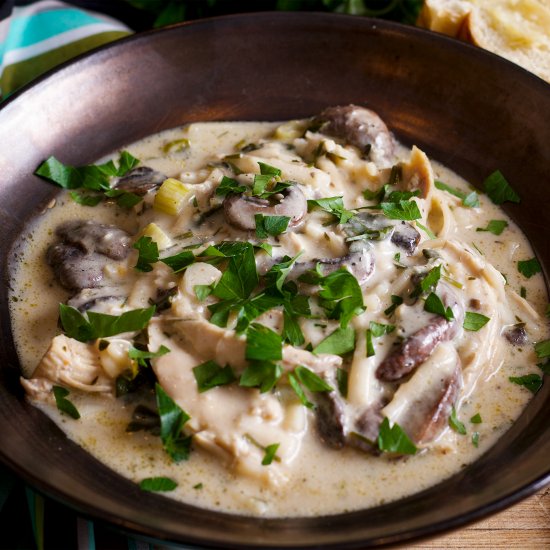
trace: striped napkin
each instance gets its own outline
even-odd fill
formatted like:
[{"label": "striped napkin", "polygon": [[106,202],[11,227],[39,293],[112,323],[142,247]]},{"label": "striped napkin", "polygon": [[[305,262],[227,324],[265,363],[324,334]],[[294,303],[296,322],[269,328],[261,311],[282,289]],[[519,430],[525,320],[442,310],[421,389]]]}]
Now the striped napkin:
[{"label": "striped napkin", "polygon": [[[123,23],[103,13],[81,9],[69,3],[56,0],[44,0],[35,2],[11,0],[0,2],[0,97],[4,98],[26,83],[59,64],[96,47],[130,34],[132,30]],[[87,2],[100,7],[102,2]]]}]

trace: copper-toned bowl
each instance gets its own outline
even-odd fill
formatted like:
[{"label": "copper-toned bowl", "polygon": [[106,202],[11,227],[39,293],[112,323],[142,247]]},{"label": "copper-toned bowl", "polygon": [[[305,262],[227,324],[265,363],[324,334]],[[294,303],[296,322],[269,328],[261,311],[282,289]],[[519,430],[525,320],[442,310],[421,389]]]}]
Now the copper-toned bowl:
[{"label": "copper-toned bowl", "polygon": [[370,19],[307,13],[263,13],[199,21],[125,39],[68,64],[6,101],[0,111],[0,212],[3,234],[0,243],[4,282],[1,286],[0,383],[0,454],[4,462],[42,492],[86,514],[147,537],[212,547],[332,547],[340,549],[401,542],[455,528],[501,509],[536,491],[550,480],[550,384],[546,383],[511,429],[484,457],[443,483],[408,498],[373,509],[326,517],[285,519],[258,519],[203,510],[150,494],[106,468],[70,441],[46,416],[25,402],[18,380],[18,362],[11,335],[7,301],[8,264],[11,246],[26,224],[54,195],[57,190],[32,174],[37,165],[52,153],[73,166],[89,163],[111,151],[146,135],[187,122],[207,120],[275,120],[312,115],[328,105],[354,103],[370,106],[381,115],[402,142],[416,144],[476,185],[498,167],[521,195],[522,203],[506,209],[529,236],[546,274],[550,265],[550,240],[545,226],[550,198],[550,86],[529,73],[489,53],[425,31]]}]

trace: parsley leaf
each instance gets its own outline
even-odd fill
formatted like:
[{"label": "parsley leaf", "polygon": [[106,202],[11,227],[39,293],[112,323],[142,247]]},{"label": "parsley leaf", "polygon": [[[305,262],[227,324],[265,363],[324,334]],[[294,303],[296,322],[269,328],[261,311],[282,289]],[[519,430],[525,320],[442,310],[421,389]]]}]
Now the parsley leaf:
[{"label": "parsley leaf", "polygon": [[508,227],[508,222],[504,220],[490,220],[485,228],[475,228],[479,232],[486,231],[490,232],[495,235],[501,235],[504,230]]},{"label": "parsley leaf", "polygon": [[520,197],[513,189],[500,171],[497,170],[491,174],[484,180],[483,185],[485,191],[494,204],[499,205],[507,201],[518,203],[520,202]]},{"label": "parsley leaf", "polygon": [[482,419],[480,414],[478,413],[477,413],[470,418],[470,422],[474,424],[478,424],[482,423]]},{"label": "parsley leaf", "polygon": [[444,191],[462,200],[462,204],[467,207],[479,207],[479,199],[476,192],[474,191],[467,193],[464,192],[459,189],[450,186],[441,181],[435,180],[434,184],[437,189]]},{"label": "parsley leaf", "polygon": [[403,303],[403,298],[399,296],[395,295],[391,295],[391,300],[392,304],[385,310],[384,309],[384,314],[389,317],[390,316],[394,313],[395,309]]},{"label": "parsley leaf", "polygon": [[136,265],[134,266],[137,271],[148,272],[152,271],[152,264],[158,261],[159,257],[158,244],[149,236],[142,236],[133,244],[133,248],[139,251],[139,253]]},{"label": "parsley leaf", "polygon": [[298,397],[301,403],[306,407],[312,409],[314,408],[314,404],[310,401],[308,399],[306,395],[295,374],[291,373],[288,373],[288,380],[292,388]]},{"label": "parsley leaf", "polygon": [[451,414],[448,421],[449,425],[453,430],[461,435],[465,435],[467,432],[465,425],[458,419],[456,411],[453,405],[451,412]]},{"label": "parsley leaf", "polygon": [[[247,299],[258,284],[259,279],[257,273],[253,246],[249,243],[234,243],[242,246],[240,253],[230,257],[228,266],[213,290],[213,295],[224,300],[232,300]],[[218,245],[217,249],[225,255],[222,246]],[[231,248],[230,243],[228,253]]]},{"label": "parsley leaf", "polygon": [[377,441],[379,449],[384,452],[403,454],[416,454],[417,449],[413,442],[409,438],[400,426],[395,423],[391,428],[389,420],[386,416],[381,424]]},{"label": "parsley leaf", "polygon": [[330,319],[339,319],[341,328],[345,328],[353,316],[362,313],[364,309],[363,295],[359,284],[356,278],[345,268],[341,268],[322,278],[320,282],[321,289],[318,293],[319,303],[327,313]]},{"label": "parsley leaf", "polygon": [[449,305],[446,309],[441,299],[435,293],[431,292],[428,296],[425,302],[424,306],[424,310],[428,312],[437,314],[442,316],[448,321],[454,320],[454,315],[452,310]]},{"label": "parsley leaf", "polygon": [[247,336],[245,354],[246,360],[267,361],[276,361],[282,359],[282,339],[280,335],[262,324],[254,323],[247,329]]},{"label": "parsley leaf", "polygon": [[539,390],[542,385],[542,378],[537,374],[529,374],[524,376],[516,377],[509,377],[509,381],[516,384],[523,386],[534,394]]},{"label": "parsley leaf", "polygon": [[228,176],[223,176],[215,192],[216,196],[225,196],[229,194],[237,194],[245,192],[248,187],[240,185],[238,181],[232,178],[226,177]]},{"label": "parsley leaf", "polygon": [[309,390],[313,392],[329,392],[334,390],[328,383],[315,373],[309,369],[303,366],[298,365],[294,370],[294,374],[295,373],[299,381]]},{"label": "parsley leaf", "polygon": [[287,216],[265,216],[262,214],[255,214],[255,221],[256,235],[260,238],[266,238],[269,236],[276,236],[284,233],[287,229],[291,218]]},{"label": "parsley leaf", "polygon": [[256,361],[250,363],[248,367],[243,372],[239,381],[239,385],[245,387],[255,387],[259,388],[261,393],[269,392],[275,385],[281,376],[283,371],[280,365],[270,362],[254,362]]},{"label": "parsley leaf", "polygon": [[391,219],[402,220],[416,220],[422,217],[416,202],[411,200],[407,201],[402,200],[398,202],[382,202],[380,206],[385,216]]},{"label": "parsley leaf", "polygon": [[229,384],[233,382],[237,379],[229,364],[222,368],[215,361],[211,360],[197,366],[192,369],[198,388],[199,394],[215,387]]},{"label": "parsley leaf", "polygon": [[147,366],[146,361],[147,360],[160,357],[170,352],[170,349],[163,345],[162,344],[156,352],[152,352],[148,351],[140,350],[132,346],[130,346],[128,353],[129,358],[133,360],[137,360],[140,365],[145,367]]},{"label": "parsley leaf", "polygon": [[411,294],[411,297],[417,297],[423,294],[430,292],[435,291],[438,283],[441,277],[441,265],[437,265],[430,270],[421,280],[418,284],[415,289]]},{"label": "parsley leaf", "polygon": [[518,261],[518,271],[527,278],[529,278],[538,273],[542,271],[542,268],[539,262],[536,258],[532,258],[524,261]]},{"label": "parsley leaf", "polygon": [[489,322],[490,318],[484,315],[475,312],[467,311],[464,318],[463,325],[463,329],[470,331],[478,331]]},{"label": "parsley leaf", "polygon": [[164,450],[167,452],[174,462],[178,462],[189,459],[191,441],[191,436],[186,436],[182,435],[183,426],[190,418],[188,414],[176,404],[172,399],[157,382],[156,387],[156,396],[158,411],[160,419],[160,435]]},{"label": "parsley leaf", "polygon": [[[64,164],[52,156],[45,160],[34,173],[68,190],[84,189],[103,193],[108,198],[119,194],[109,195],[109,192],[116,191],[110,187],[110,177],[122,177],[132,168],[139,164],[139,160],[126,151],[122,151],[119,157],[117,169],[113,161],[98,165],[88,165],[80,167],[75,167]],[[73,198],[78,202],[90,206],[97,204],[96,199],[85,195],[73,194]]]},{"label": "parsley leaf", "polygon": [[168,492],[173,490],[179,485],[175,481],[169,478],[165,477],[151,477],[147,478],[144,478],[139,484],[140,489],[144,491],[153,492]]},{"label": "parsley leaf", "polygon": [[549,339],[535,343],[535,351],[538,358],[545,358],[550,356],[550,339]]},{"label": "parsley leaf", "polygon": [[345,208],[344,205],[342,196],[337,196],[333,197],[329,197],[320,199],[311,199],[307,201],[309,211],[316,207],[320,208],[326,212],[333,215],[338,221],[338,223],[343,224],[349,221],[355,214],[355,213]]},{"label": "parsley leaf", "polygon": [[142,330],[147,324],[155,312],[155,305],[148,308],[131,310],[117,316],[88,311],[87,318],[76,309],[70,306],[64,304],[60,304],[60,318],[61,324],[66,335],[82,342],[86,342],[94,339],[112,336],[126,332],[132,332]]},{"label": "parsley leaf", "polygon": [[68,389],[64,387],[53,385],[52,390],[58,410],[66,414],[72,418],[76,420],[80,418],[80,413],[71,401],[66,398],[70,393]]},{"label": "parsley leaf", "polygon": [[276,453],[280,445],[279,443],[269,444],[265,449],[265,454],[262,460],[261,464],[265,466],[270,465],[275,458],[276,460]]},{"label": "parsley leaf", "polygon": [[318,354],[327,353],[337,355],[344,355],[354,350],[355,348],[355,331],[350,325],[345,328],[339,327],[320,342],[313,350],[313,354]]},{"label": "parsley leaf", "polygon": [[169,266],[175,273],[179,273],[186,269],[190,265],[195,262],[195,258],[194,253],[188,250],[184,250],[177,254],[168,257],[162,258],[159,260]]}]

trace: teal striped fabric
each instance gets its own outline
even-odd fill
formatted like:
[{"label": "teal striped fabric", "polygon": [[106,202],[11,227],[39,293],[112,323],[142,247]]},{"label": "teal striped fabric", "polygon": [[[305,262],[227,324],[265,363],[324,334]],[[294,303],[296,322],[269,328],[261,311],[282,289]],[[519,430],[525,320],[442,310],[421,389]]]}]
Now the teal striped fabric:
[{"label": "teal striped fabric", "polygon": [[3,98],[46,71],[79,54],[111,41],[127,35],[132,32],[126,25],[117,20],[103,14],[82,10],[67,3],[55,0],[43,0],[19,7],[14,5],[5,19],[0,20],[0,94]]}]

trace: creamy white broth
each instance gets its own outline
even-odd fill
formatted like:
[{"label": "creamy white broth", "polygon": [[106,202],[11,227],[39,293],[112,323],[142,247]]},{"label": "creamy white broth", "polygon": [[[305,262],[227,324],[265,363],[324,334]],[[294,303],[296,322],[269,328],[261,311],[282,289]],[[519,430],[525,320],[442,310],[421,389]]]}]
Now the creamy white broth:
[{"label": "creamy white broth", "polygon": [[[476,357],[483,357],[489,325],[476,332],[455,338],[464,369],[462,391],[456,402],[458,415],[468,431],[466,436],[445,428],[416,455],[397,458],[384,454],[377,456],[348,446],[336,451],[318,439],[313,412],[294,402],[291,420],[299,443],[296,457],[286,463],[261,466],[261,451],[240,462],[219,451],[227,442],[212,446],[200,441],[201,427],[192,423],[196,443],[188,461],[173,464],[157,437],[146,432],[126,433],[134,406],[131,399],[84,393],[71,388],[70,398],[82,416],[77,422],[58,412],[51,399],[34,401],[80,445],[118,472],[137,482],[148,477],[168,476],[179,484],[168,496],[207,508],[259,516],[291,516],[331,514],[370,507],[406,496],[433,485],[463,468],[501,438],[531,397],[530,391],[510,382],[508,377],[537,372],[533,343],[548,337],[543,314],[548,299],[541,274],[527,279],[517,271],[517,261],[534,257],[527,241],[512,221],[485,196],[480,196],[480,208],[464,208],[454,196],[433,188],[429,197],[418,201],[425,216],[421,221],[439,235],[432,241],[422,229],[418,251],[409,258],[401,253],[403,263],[413,263],[421,248],[433,248],[443,254],[447,279],[464,283],[460,293],[499,305],[499,325],[492,328],[494,357],[490,366],[477,365]],[[140,229],[153,220],[181,247],[194,239],[176,240],[197,219],[182,214],[178,220],[149,208],[143,215],[122,214],[116,206],[80,207],[63,195],[29,229],[18,248],[12,281],[11,307],[13,331],[25,376],[30,377],[57,332],[58,304],[72,294],[60,288],[44,258],[57,226],[66,219],[91,219],[122,226],[137,239]],[[348,210],[371,204],[362,197],[363,189],[375,189],[387,180],[391,164],[409,162],[410,151],[399,145],[390,165],[362,160],[355,149],[329,137],[324,140],[334,156],[318,158],[313,166],[292,156],[318,145],[319,136],[289,138],[288,127],[283,125],[283,141],[296,147],[287,152],[275,143],[233,159],[245,172],[259,160],[276,167],[275,153],[282,154],[283,176],[299,182],[308,198],[341,195]],[[252,123],[205,123],[172,130],[126,147],[141,163],[183,182],[191,190],[211,178],[218,183],[223,172],[213,177],[214,163],[236,153],[246,144],[270,141],[278,124]],[[403,292],[403,270],[394,266],[395,247],[384,241],[377,244],[375,266],[364,291],[365,312],[351,320],[357,336],[355,356],[343,364],[350,369],[348,399],[352,407],[361,407],[368,395],[390,391],[374,387],[365,369],[373,370],[391,348],[398,331],[407,336],[425,324],[425,316],[410,313],[388,318],[382,313],[390,304],[390,295]],[[291,256],[304,249],[301,260],[342,256],[348,247],[339,230],[324,225],[327,217],[315,210],[301,228],[270,240]],[[173,312],[184,317],[191,308],[201,312],[206,308],[185,290],[184,275],[173,276],[165,265],[158,265],[147,275],[178,286],[178,296],[172,303]],[[167,391],[185,411],[196,406],[189,402],[190,373],[184,390],[166,382],[174,379],[175,367],[167,355],[157,360],[157,376]],[[393,334],[375,340],[376,355],[365,362],[365,332],[371,321],[399,324]],[[132,307],[143,307],[147,304],[134,268],[137,252],[132,251],[121,279],[128,285]],[[216,216],[206,224],[216,235],[207,241],[257,239],[253,233],[235,229]],[[301,322],[304,335],[314,346],[339,325],[337,321],[324,320],[318,328],[311,322]],[[501,334],[505,327],[519,321],[525,322],[530,343],[522,346],[510,345]],[[151,328],[149,337],[156,350],[162,342],[186,360],[186,344],[181,348],[177,338]],[[469,193],[467,183],[435,161],[431,162],[436,179]],[[506,220],[509,225],[500,236],[480,231],[491,219]],[[201,394],[214,400],[231,398],[224,386]],[[166,143],[187,139],[190,147],[166,154]],[[197,364],[212,357],[192,349],[191,357]],[[262,316],[260,321],[276,329],[280,324],[275,313],[270,320]],[[447,217],[446,228],[436,216],[426,214],[430,209]],[[492,298],[484,298],[494,280],[497,287]],[[499,286],[498,272],[505,274],[508,284]],[[529,304],[516,295],[523,286]],[[286,415],[289,395],[280,398]],[[469,420],[478,413],[483,421],[476,425]],[[471,441],[475,432],[480,435],[477,448]],[[294,452],[282,447],[283,458]],[[221,415],[219,425],[228,421]]]}]

